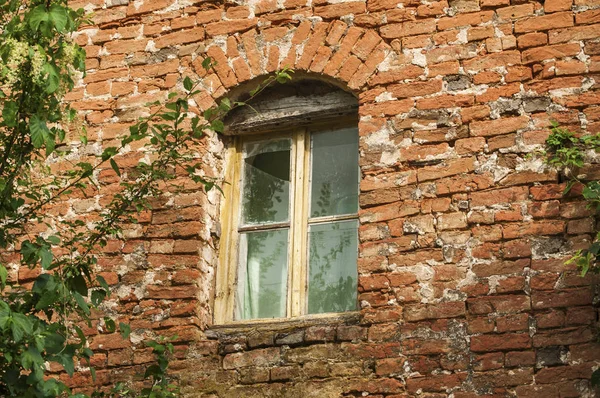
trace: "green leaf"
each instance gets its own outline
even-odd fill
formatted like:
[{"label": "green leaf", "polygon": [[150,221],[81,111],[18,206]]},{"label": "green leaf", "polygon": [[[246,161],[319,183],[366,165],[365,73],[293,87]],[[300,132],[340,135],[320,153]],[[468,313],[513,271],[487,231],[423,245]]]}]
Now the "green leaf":
[{"label": "green leaf", "polygon": [[60,32],[64,31],[67,25],[68,17],[67,10],[63,7],[57,4],[55,4],[50,7],[49,13],[49,17],[50,21],[54,24],[55,29]]},{"label": "green leaf", "polygon": [[185,90],[189,91],[192,89],[193,85],[193,83],[191,79],[187,76],[186,76],[183,81],[183,85],[185,89]]},{"label": "green leaf", "polygon": [[66,341],[65,337],[58,333],[54,332],[55,333],[48,333],[45,337],[45,349],[48,354],[57,354],[63,350]]},{"label": "green leaf", "polygon": [[161,376],[163,372],[161,368],[158,365],[154,364],[152,365],[150,365],[146,370],[144,376],[144,378],[147,378],[151,376],[158,377],[160,377]]},{"label": "green leaf", "polygon": [[116,147],[108,147],[106,148],[105,148],[101,156],[102,161],[105,161],[111,158],[117,154],[118,148]]},{"label": "green leaf", "polygon": [[0,301],[1,306],[0,307],[0,329],[5,330],[12,318],[11,317],[11,312],[7,304],[2,301]]},{"label": "green leaf", "polygon": [[85,314],[88,315],[90,314],[90,310],[88,305],[82,295],[77,292],[73,292],[73,296],[78,305]]},{"label": "green leaf", "polygon": [[17,120],[18,106],[16,102],[12,101],[4,102],[4,106],[2,110],[2,117],[4,125],[8,127],[15,127],[18,121]]},{"label": "green leaf", "polygon": [[3,288],[6,284],[7,279],[8,275],[8,271],[7,270],[4,266],[0,264],[0,286]]},{"label": "green leaf", "polygon": [[46,141],[46,137],[50,132],[46,124],[45,120],[42,120],[38,115],[34,115],[30,118],[29,125],[29,131],[30,129],[32,143],[35,148],[40,148]]},{"label": "green leaf", "polygon": [[131,330],[129,325],[122,322],[119,323],[119,328],[121,336],[125,339],[126,339],[129,337]]},{"label": "green leaf", "polygon": [[91,296],[91,302],[94,307],[98,307],[104,300],[106,297],[106,292],[102,289],[97,289],[92,291]]},{"label": "green leaf", "polygon": [[34,347],[30,346],[21,356],[21,363],[24,369],[30,369],[37,365],[40,365],[44,363],[44,361],[39,351]]},{"label": "green leaf", "polygon": [[210,69],[213,64],[213,59],[209,57],[208,57],[204,59],[201,64],[203,68],[207,71]]},{"label": "green leaf", "polygon": [[119,168],[117,164],[113,158],[110,159],[110,164],[112,168],[119,177],[121,176],[121,174]]},{"label": "green leaf", "polygon": [[59,245],[60,243],[60,238],[58,236],[52,235],[47,238],[47,241],[53,245]]},{"label": "green leaf", "polygon": [[222,133],[224,129],[224,123],[220,120],[214,120],[211,124],[211,128],[216,132]]},{"label": "green leaf", "polygon": [[116,325],[114,320],[108,317],[104,317],[104,321],[106,326],[106,328],[109,333],[113,333],[116,329]]},{"label": "green leaf", "polygon": [[26,334],[31,336],[33,325],[29,318],[25,314],[17,313],[13,312],[10,320],[13,339],[17,342],[21,341]]},{"label": "green leaf", "polygon": [[88,292],[87,284],[83,276],[81,275],[75,275],[72,279],[71,278],[72,288],[78,293],[83,296],[87,296]]},{"label": "green leaf", "polygon": [[52,263],[53,257],[53,255],[49,248],[45,247],[41,247],[39,251],[39,255],[41,263],[43,269],[49,269]]},{"label": "green leaf", "polygon": [[98,275],[97,274],[96,279],[102,288],[103,288],[108,292],[110,292],[110,289],[108,284],[105,279],[105,278],[100,275]]},{"label": "green leaf", "polygon": [[58,71],[56,67],[49,63],[45,63],[42,69],[45,74],[47,74],[46,81],[46,91],[49,95],[53,93],[60,87],[60,76]]},{"label": "green leaf", "polygon": [[42,22],[46,22],[49,20],[49,16],[44,6],[43,5],[39,5],[32,10],[29,15],[29,20],[28,22],[30,27],[35,31],[37,31],[39,27]]}]

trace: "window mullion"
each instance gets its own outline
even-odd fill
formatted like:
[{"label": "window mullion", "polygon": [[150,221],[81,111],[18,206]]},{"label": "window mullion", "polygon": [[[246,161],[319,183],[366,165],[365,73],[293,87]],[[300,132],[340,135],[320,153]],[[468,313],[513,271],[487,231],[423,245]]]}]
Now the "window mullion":
[{"label": "window mullion", "polygon": [[302,315],[304,311],[303,301],[305,297],[303,279],[305,275],[304,269],[306,241],[305,243],[307,212],[307,186],[306,181],[308,180],[306,172],[306,146],[307,134],[304,129],[295,136],[294,145],[295,150],[294,155],[294,207],[292,212],[291,255],[291,275],[290,286],[291,316],[296,317]]}]

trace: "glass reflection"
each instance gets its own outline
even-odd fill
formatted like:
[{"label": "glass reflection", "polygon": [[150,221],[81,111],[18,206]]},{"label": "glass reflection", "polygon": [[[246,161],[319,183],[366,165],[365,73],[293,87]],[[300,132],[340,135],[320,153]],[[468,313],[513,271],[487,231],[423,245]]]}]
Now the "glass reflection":
[{"label": "glass reflection", "polygon": [[288,228],[279,230],[242,233],[240,237],[240,262],[238,272],[238,279],[235,309],[235,319],[273,318],[286,316],[288,262]]},{"label": "glass reflection", "polygon": [[358,220],[337,222],[311,225],[309,231],[308,313],[313,314],[318,313],[350,311],[357,309],[357,282]]},{"label": "glass reflection", "polygon": [[290,139],[283,139],[264,142],[254,142],[246,144],[244,149],[242,207],[242,225],[287,221],[289,217],[290,153]]},{"label": "glass reflection", "polygon": [[352,214],[358,212],[358,186],[359,182],[358,153],[358,132],[357,127],[337,130],[321,132],[312,134],[311,140],[312,156],[310,217],[316,217],[333,215]]}]

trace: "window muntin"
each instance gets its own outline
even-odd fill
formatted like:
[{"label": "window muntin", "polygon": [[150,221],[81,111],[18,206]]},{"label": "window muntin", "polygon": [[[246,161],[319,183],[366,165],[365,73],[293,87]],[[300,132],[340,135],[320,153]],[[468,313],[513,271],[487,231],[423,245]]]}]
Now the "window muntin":
[{"label": "window muntin", "polygon": [[349,311],[357,309],[358,197],[359,174],[358,161],[358,131],[355,127],[318,131],[300,131],[270,139],[244,137],[239,139],[234,181],[240,182],[232,198],[234,202],[231,224],[226,233],[234,235],[225,239],[227,250],[226,261],[230,269],[230,286],[223,301],[227,303],[227,316],[214,316],[217,323],[259,319],[289,318],[312,314]]}]

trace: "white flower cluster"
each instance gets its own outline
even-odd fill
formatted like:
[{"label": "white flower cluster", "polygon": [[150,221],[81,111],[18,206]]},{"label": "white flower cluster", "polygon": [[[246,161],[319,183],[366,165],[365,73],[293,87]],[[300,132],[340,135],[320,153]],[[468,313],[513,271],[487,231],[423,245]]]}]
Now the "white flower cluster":
[{"label": "white flower cluster", "polygon": [[76,46],[75,44],[71,43],[64,43],[62,49],[63,49],[63,53],[64,55],[62,60],[68,65],[72,64],[74,61],[77,53]]},{"label": "white flower cluster", "polygon": [[4,78],[6,84],[11,85],[16,82],[19,73],[21,69],[21,65],[26,61],[29,47],[28,47],[27,43],[20,42],[12,38],[6,39],[4,44],[10,48],[9,53],[8,61],[6,65]]},{"label": "white flower cluster", "polygon": [[32,79],[37,83],[41,83],[43,79],[43,67],[47,60],[46,54],[40,47],[36,46],[29,47],[27,43],[18,41],[13,38],[7,38],[2,45],[8,47],[8,61],[4,64],[0,63],[0,68],[4,73],[3,83],[10,85],[14,84],[17,80],[19,73],[23,72],[23,66],[28,60],[30,64],[29,72]]},{"label": "white flower cluster", "polygon": [[46,54],[38,48],[34,48],[33,53],[31,57],[31,77],[38,83],[42,82],[43,72],[43,67],[46,62]]}]

